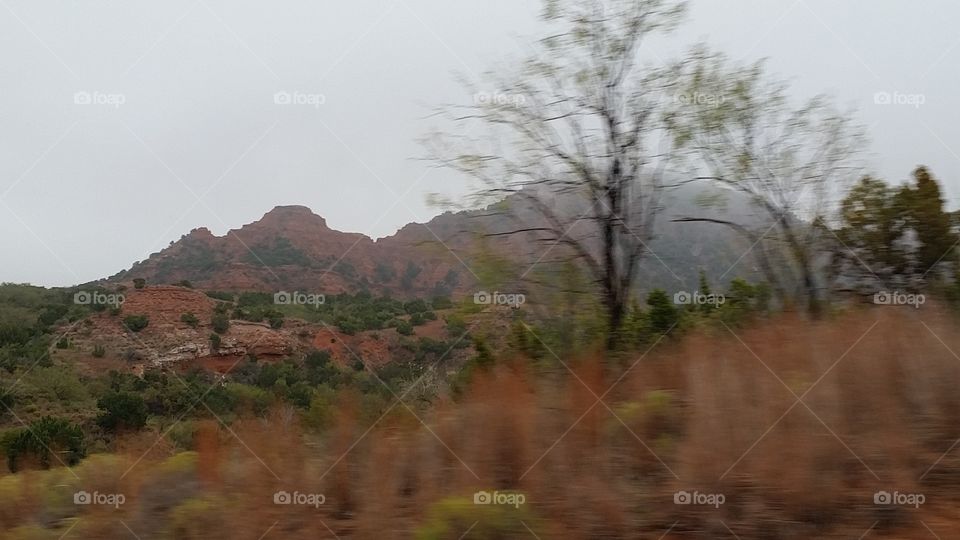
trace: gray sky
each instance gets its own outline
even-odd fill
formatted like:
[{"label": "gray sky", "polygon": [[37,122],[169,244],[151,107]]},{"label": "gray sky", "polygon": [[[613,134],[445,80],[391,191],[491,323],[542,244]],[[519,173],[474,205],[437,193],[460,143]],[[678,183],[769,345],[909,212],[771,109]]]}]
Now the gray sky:
[{"label": "gray sky", "polygon": [[[432,126],[424,118],[433,104],[470,100],[452,74],[475,75],[523,52],[524,36],[538,36],[539,1],[364,0],[251,2],[235,0],[94,1],[0,0],[0,280],[64,286],[109,275],[155,252],[195,227],[208,226],[216,235],[256,219],[277,204],[303,204],[326,218],[330,227],[381,237],[412,221],[426,221],[437,212],[424,203],[427,192],[463,193],[464,181],[414,159],[423,153],[416,139]],[[793,91],[800,98],[827,91],[854,108],[872,138],[870,161],[873,171],[893,184],[905,180],[915,164],[926,163],[945,184],[951,209],[960,195],[960,138],[958,78],[960,4],[946,0],[783,0],[695,0],[691,18],[669,42],[656,42],[654,53],[666,57],[701,39],[741,61],[770,57],[770,70],[793,81]],[[876,93],[885,92],[903,104],[875,104]]]}]

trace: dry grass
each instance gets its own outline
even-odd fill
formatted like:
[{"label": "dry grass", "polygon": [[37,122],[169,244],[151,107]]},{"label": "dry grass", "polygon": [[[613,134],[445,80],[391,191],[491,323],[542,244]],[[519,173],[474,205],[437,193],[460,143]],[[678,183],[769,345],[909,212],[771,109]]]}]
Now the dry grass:
[{"label": "dry grass", "polygon": [[[375,427],[359,422],[359,396],[343,395],[335,426],[320,439],[304,435],[289,411],[276,411],[269,420],[249,419],[226,428],[213,424],[201,428],[198,456],[179,456],[181,463],[160,462],[156,451],[118,480],[139,454],[102,462],[90,459],[77,469],[80,481],[56,474],[65,486],[125,492],[128,500],[120,510],[84,506],[67,538],[119,538],[133,530],[141,538],[412,538],[420,529],[422,538],[717,538],[898,538],[949,537],[958,522],[950,513],[960,498],[960,449],[948,452],[960,436],[960,357],[960,335],[953,320],[928,310],[885,308],[846,314],[818,324],[786,315],[742,329],[704,331],[675,342],[667,340],[626,370],[589,358],[571,359],[566,366],[536,371],[518,358],[477,377],[460,402],[443,402],[418,416],[399,403]],[[52,471],[10,486],[0,485],[0,523],[8,529],[28,523],[61,524],[54,539],[73,523],[76,507],[48,502]],[[471,504],[474,491],[522,492],[527,502],[519,509]],[[326,495],[321,507],[272,504],[277,490]],[[923,493],[926,502],[919,507],[874,504],[874,492]],[[673,504],[679,490],[725,496],[721,506]],[[11,537],[28,538],[37,531],[20,528]]]}]

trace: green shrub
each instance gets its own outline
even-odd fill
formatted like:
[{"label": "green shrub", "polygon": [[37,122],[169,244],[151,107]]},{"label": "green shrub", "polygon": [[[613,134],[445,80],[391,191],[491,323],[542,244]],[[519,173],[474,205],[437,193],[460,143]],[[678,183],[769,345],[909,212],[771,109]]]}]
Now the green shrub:
[{"label": "green shrub", "polygon": [[405,321],[399,321],[396,326],[397,332],[401,335],[408,336],[414,334],[413,326],[409,322]]},{"label": "green shrub", "polygon": [[134,332],[139,332],[148,326],[149,320],[146,315],[129,315],[122,320],[125,327]]},{"label": "green shrub", "polygon": [[404,310],[409,314],[421,313],[428,310],[428,306],[424,300],[420,299],[409,301],[404,304]]},{"label": "green shrub", "polygon": [[104,346],[100,344],[95,344],[92,351],[92,355],[96,358],[103,358],[106,354],[106,350]]},{"label": "green shrub", "polygon": [[667,333],[678,321],[678,312],[670,297],[662,289],[655,289],[648,294],[647,303],[650,308],[648,318],[651,330],[657,333]]},{"label": "green shrub", "polygon": [[233,293],[224,292],[220,291],[206,291],[205,293],[208,297],[226,302],[233,302],[234,298]]},{"label": "green shrub", "polygon": [[123,392],[114,392],[100,398],[97,403],[97,407],[103,411],[97,418],[97,424],[106,430],[112,432],[119,432],[127,430],[137,431],[146,424],[148,412],[145,400],[138,394]]},{"label": "green shrub", "polygon": [[199,324],[199,319],[191,312],[186,312],[181,315],[180,320],[192,328],[196,328]]},{"label": "green shrub", "polygon": [[135,278],[133,281],[135,289],[142,289],[144,288],[146,284],[146,280],[143,278]]},{"label": "green shrub", "polygon": [[452,337],[460,338],[467,330],[467,326],[465,320],[460,316],[451,314],[446,317],[445,318],[447,334]]},{"label": "green shrub", "polygon": [[56,402],[70,406],[75,406],[89,398],[88,386],[71,368],[64,366],[51,366],[47,367],[36,367],[23,376],[24,388],[20,388],[21,392],[20,396],[25,400],[33,402],[48,402],[52,405]]},{"label": "green shrub", "polygon": [[222,334],[228,331],[230,323],[229,319],[226,314],[220,313],[215,313],[211,320],[211,325],[213,330],[218,334]]},{"label": "green shrub", "polygon": [[183,501],[170,511],[168,523],[168,537],[180,540],[205,540],[222,534],[227,524],[223,518],[224,514],[221,509],[229,506],[228,502],[218,497],[208,496],[209,497],[188,499]]},{"label": "green shrub", "polygon": [[528,510],[526,505],[486,504],[477,504],[470,498],[449,497],[434,504],[428,509],[426,521],[417,529],[414,537],[418,540],[441,540],[461,538],[465,531],[470,531],[470,538],[498,539],[503,538],[545,537],[537,518]]},{"label": "green shrub", "polygon": [[431,301],[431,305],[433,309],[437,310],[448,309],[453,307],[453,303],[448,296],[436,296]]},{"label": "green shrub", "polygon": [[269,408],[272,401],[272,396],[266,391],[255,386],[235,383],[229,383],[224,387],[228,396],[233,409],[237,412],[250,412],[256,415],[261,416],[266,413]]},{"label": "green shrub", "polygon": [[8,469],[15,473],[26,456],[33,456],[42,468],[48,468],[55,463],[62,463],[69,466],[78,463],[85,454],[83,433],[80,427],[60,418],[45,417],[32,423],[28,427],[18,428],[5,432],[0,439],[0,446],[7,458]]},{"label": "green shrub", "polygon": [[304,426],[311,430],[322,431],[334,425],[336,406],[336,392],[330,387],[326,385],[319,385],[314,392],[307,411],[303,414],[302,419]]},{"label": "green shrub", "polygon": [[278,329],[282,327],[284,322],[284,315],[282,312],[275,310],[267,310],[264,314],[270,325],[274,329]]},{"label": "green shrub", "polygon": [[221,345],[222,340],[220,335],[215,333],[211,333],[209,337],[212,352],[213,351],[218,351]]}]

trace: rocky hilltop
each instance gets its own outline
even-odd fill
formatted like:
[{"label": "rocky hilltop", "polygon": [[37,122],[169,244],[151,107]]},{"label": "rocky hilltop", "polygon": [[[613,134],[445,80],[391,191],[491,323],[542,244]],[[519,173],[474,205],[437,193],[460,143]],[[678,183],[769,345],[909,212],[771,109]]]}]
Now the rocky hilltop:
[{"label": "rocky hilltop", "polygon": [[233,291],[307,291],[331,294],[363,290],[400,297],[423,297],[467,292],[471,283],[470,273],[431,233],[428,225],[410,224],[393,236],[375,241],[363,234],[342,232],[329,228],[324,219],[303,206],[278,206],[256,221],[217,237],[204,227],[195,229],[167,248],[109,278],[110,283],[142,278],[153,284],[171,284],[187,280],[199,289]]},{"label": "rocky hilltop", "polygon": [[[482,287],[478,276],[492,277],[496,287],[517,286],[508,276],[533,275],[526,271],[535,265],[539,271],[553,260],[563,260],[563,247],[532,234],[512,235],[485,235],[541,225],[537,213],[519,203],[518,198],[509,198],[493,207],[476,211],[441,214],[425,224],[410,223],[391,236],[375,240],[363,234],[332,230],[323,218],[304,206],[277,206],[260,219],[218,237],[205,228],[196,228],[163,250],[104,281],[109,284],[127,283],[141,277],[151,284],[174,284],[187,280],[197,289],[227,291],[294,291],[331,294],[364,292],[401,298],[470,295]],[[700,200],[718,195],[690,187],[666,193],[670,210],[658,218],[655,237],[640,270],[640,291],[656,288],[675,290],[696,288],[701,269],[714,278],[755,277],[751,257],[742,257],[750,245],[723,227],[671,222],[675,218],[693,215],[719,217],[747,214],[749,203],[732,197],[722,209],[704,207]],[[576,217],[584,213],[572,201],[557,200],[553,206]],[[585,237],[596,236],[584,220],[568,234]],[[507,219],[502,211],[509,205],[516,219]]]}]

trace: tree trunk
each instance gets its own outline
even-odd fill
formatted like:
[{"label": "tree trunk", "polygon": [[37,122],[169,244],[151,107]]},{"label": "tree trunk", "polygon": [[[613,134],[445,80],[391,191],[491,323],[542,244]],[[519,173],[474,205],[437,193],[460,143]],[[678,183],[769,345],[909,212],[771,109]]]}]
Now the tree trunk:
[{"label": "tree trunk", "polygon": [[620,344],[620,333],[624,320],[626,309],[625,301],[621,295],[611,291],[607,293],[606,305],[608,321],[607,327],[608,333],[606,343],[606,349],[609,351],[613,350]]},{"label": "tree trunk", "polygon": [[800,267],[804,290],[807,297],[807,307],[811,316],[818,319],[822,314],[822,307],[811,262],[807,251],[797,238],[787,218],[782,216],[780,222],[784,230],[786,238],[795,256]]}]

